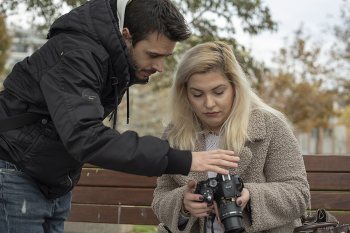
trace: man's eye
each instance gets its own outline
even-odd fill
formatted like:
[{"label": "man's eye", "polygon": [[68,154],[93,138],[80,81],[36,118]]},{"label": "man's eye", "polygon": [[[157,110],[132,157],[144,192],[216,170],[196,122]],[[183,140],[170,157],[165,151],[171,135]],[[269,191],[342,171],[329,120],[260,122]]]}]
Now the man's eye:
[{"label": "man's eye", "polygon": [[158,54],[149,54],[149,57],[152,58],[157,58],[158,56]]}]

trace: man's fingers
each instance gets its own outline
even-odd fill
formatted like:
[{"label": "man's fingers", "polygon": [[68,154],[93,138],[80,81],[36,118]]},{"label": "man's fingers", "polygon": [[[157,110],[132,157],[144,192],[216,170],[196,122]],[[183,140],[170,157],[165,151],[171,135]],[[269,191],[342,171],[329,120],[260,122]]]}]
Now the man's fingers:
[{"label": "man's fingers", "polygon": [[216,149],[214,150],[204,151],[202,152],[206,152],[218,154],[224,154],[229,155],[231,156],[235,154],[234,151],[221,149]]},{"label": "man's fingers", "polygon": [[234,152],[230,151],[226,151],[229,152],[233,152],[231,153],[223,153],[223,151],[219,150],[217,151],[211,151],[213,152],[212,154],[212,158],[225,160],[228,161],[235,162],[239,162],[240,160],[241,159],[237,156],[235,156]]},{"label": "man's fingers", "polygon": [[223,168],[218,166],[208,166],[208,169],[206,170],[211,171],[224,175],[228,175],[229,174],[229,170]]},{"label": "man's fingers", "polygon": [[212,159],[209,161],[210,165],[221,166],[221,167],[234,168],[238,167],[238,163],[236,162],[232,162],[220,159]]},{"label": "man's fingers", "polygon": [[193,152],[192,153],[192,162],[191,171],[211,171],[216,172],[222,174],[228,174],[228,170],[223,168],[234,168],[238,167],[239,157],[235,156],[233,151],[221,150],[215,150],[211,151]]}]

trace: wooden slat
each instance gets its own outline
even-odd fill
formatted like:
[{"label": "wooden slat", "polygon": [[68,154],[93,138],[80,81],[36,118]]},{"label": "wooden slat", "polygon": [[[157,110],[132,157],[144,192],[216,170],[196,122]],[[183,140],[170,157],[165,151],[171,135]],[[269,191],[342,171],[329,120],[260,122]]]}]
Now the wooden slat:
[{"label": "wooden slat", "polygon": [[315,191],[311,191],[311,205],[313,209],[325,208],[325,209],[329,210],[346,211],[350,211],[350,192],[333,192]]},{"label": "wooden slat", "polygon": [[81,186],[89,186],[112,187],[145,187],[154,188],[156,184],[156,177],[147,177],[130,174],[119,172],[98,168],[83,168],[80,179],[78,185]]},{"label": "wooden slat", "polygon": [[313,190],[337,190],[350,191],[350,173],[325,173],[327,172],[318,173],[308,172],[307,174],[307,178],[310,185],[310,189]]},{"label": "wooden slat", "polygon": [[[118,224],[124,224],[147,225],[157,225],[159,222],[153,212],[151,208],[147,207],[129,207],[121,206],[87,205],[81,205],[72,203],[72,209],[68,221],[75,222],[107,223]],[[329,211],[336,217],[340,223],[350,223],[350,211]]]},{"label": "wooden slat", "polygon": [[305,155],[303,156],[306,169],[309,172],[350,172],[350,156],[348,155]]},{"label": "wooden slat", "polygon": [[152,201],[153,197],[153,189],[145,188],[126,188],[104,187],[92,187],[76,186],[73,192],[72,201],[73,203],[92,204],[115,205],[115,204],[122,205],[150,205]]},{"label": "wooden slat", "polygon": [[75,222],[105,223],[124,224],[154,225],[158,225],[158,221],[151,208],[149,207],[129,207],[113,205],[106,206],[104,205],[82,205],[72,203],[72,209],[68,221]]},{"label": "wooden slat", "polygon": [[[152,202],[153,196],[153,189],[141,189],[119,188],[112,188],[96,187],[92,188],[86,187],[76,187],[73,193],[73,203],[88,204],[92,204],[113,205],[117,204],[122,205],[139,205],[150,206]],[[350,210],[350,192],[333,192],[315,191],[311,191],[312,208],[324,208],[330,210]],[[96,194],[98,194],[98,198],[96,198]]]},{"label": "wooden slat", "polygon": [[350,224],[350,211],[341,211],[343,212],[335,211],[330,211],[330,213],[331,213],[336,217],[339,222],[339,223],[344,224]]}]

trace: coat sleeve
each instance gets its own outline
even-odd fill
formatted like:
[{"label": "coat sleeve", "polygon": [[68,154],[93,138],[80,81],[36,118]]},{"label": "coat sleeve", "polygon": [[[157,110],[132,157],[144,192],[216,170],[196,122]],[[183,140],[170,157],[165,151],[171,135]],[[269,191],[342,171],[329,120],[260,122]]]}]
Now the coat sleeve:
[{"label": "coat sleeve", "polygon": [[167,142],[158,138],[150,136],[140,137],[135,132],[129,131],[121,134],[103,125],[102,121],[104,113],[100,98],[104,83],[106,78],[102,71],[104,62],[88,50],[78,49],[66,53],[62,53],[60,61],[45,74],[40,81],[40,86],[53,121],[61,140],[69,154],[77,161],[83,163],[87,162],[104,168],[141,175],[154,176],[159,176],[165,173],[170,174],[187,174],[190,169],[192,156],[190,152],[177,150],[170,148]]},{"label": "coat sleeve", "polygon": [[250,201],[252,225],[248,226],[247,231],[256,232],[280,227],[284,225],[293,225],[292,222],[298,219],[309,205],[310,197],[309,186],[307,181],[305,168],[302,156],[297,141],[292,132],[286,124],[279,119],[273,117],[268,125],[271,137],[264,168],[264,173],[266,182],[262,183],[246,183],[245,186],[250,192]]},{"label": "coat sleeve", "polygon": [[[198,218],[190,217],[186,227],[182,232],[178,228],[178,222],[183,200],[183,195],[186,190],[186,186],[179,186],[176,182],[171,175],[163,175],[157,179],[157,186],[154,192],[154,196],[152,204],[152,208],[159,221],[168,227],[173,233],[178,232],[184,233],[193,232],[198,232],[197,230],[193,231],[193,227],[198,227]],[[193,225],[197,222],[196,226]]]}]

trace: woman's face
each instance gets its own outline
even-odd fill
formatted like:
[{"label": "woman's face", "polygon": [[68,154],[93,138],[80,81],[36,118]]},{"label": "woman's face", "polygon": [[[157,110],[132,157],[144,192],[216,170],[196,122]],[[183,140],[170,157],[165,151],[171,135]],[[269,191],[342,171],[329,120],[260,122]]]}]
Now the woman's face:
[{"label": "woman's face", "polygon": [[191,76],[187,84],[187,95],[192,109],[203,125],[204,129],[215,132],[219,132],[220,128],[229,116],[231,112],[235,94],[235,91],[232,84],[225,78],[221,72],[215,71],[210,72],[206,73],[195,74]]}]

